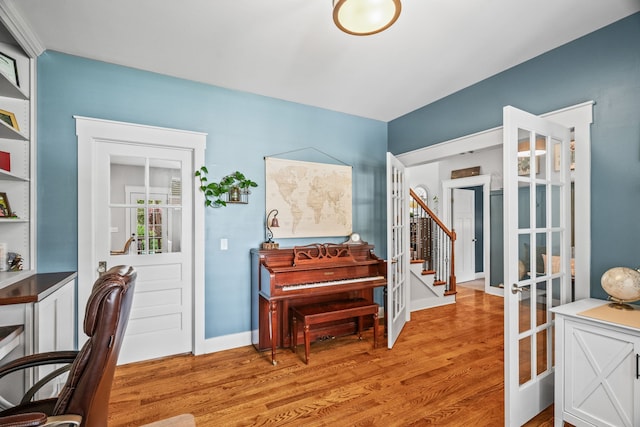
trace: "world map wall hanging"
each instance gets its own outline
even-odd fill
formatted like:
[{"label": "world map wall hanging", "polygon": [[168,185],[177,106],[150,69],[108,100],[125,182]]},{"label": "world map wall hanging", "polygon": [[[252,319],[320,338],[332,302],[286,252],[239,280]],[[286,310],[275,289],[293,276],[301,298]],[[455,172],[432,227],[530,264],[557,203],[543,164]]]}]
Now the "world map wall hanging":
[{"label": "world map wall hanging", "polygon": [[278,209],[279,227],[271,229],[275,238],[291,238],[345,236],[352,232],[352,167],[349,166],[265,157],[266,197],[266,214],[273,209]]}]

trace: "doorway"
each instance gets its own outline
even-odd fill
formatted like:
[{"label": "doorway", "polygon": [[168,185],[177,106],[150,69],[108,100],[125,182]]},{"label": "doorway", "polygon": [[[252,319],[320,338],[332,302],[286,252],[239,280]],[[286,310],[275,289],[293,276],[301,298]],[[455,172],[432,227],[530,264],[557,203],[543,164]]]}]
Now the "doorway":
[{"label": "doorway", "polygon": [[[461,147],[491,147],[503,144],[504,207],[505,221],[504,251],[508,257],[504,270],[509,292],[505,292],[504,320],[505,330],[505,425],[520,425],[550,404],[553,399],[553,318],[549,312],[550,307],[568,302],[570,284],[575,281],[575,298],[589,297],[590,233],[590,127],[592,120],[592,103],[590,102],[539,117],[510,107],[504,109],[505,126],[420,150],[399,157],[406,161],[405,166],[436,161],[445,154],[454,156]],[[547,257],[558,256],[562,267],[557,272],[544,260],[542,272],[537,267],[537,246],[544,246]],[[579,222],[570,224],[570,190],[575,187],[575,209],[588,214]],[[574,225],[575,273],[569,269],[569,256],[573,251],[569,228]],[[538,171],[538,141],[544,141],[542,153],[544,158]],[[569,160],[569,145],[574,145],[575,158],[571,168]],[[521,268],[524,260],[530,260],[530,266]],[[521,153],[525,155],[528,162],[521,161]],[[538,307],[544,314],[538,317]]]},{"label": "doorway", "polygon": [[[194,183],[194,164],[203,164],[206,134],[80,117],[75,117],[78,140],[78,243],[78,323],[81,331],[86,301],[100,270],[122,264],[135,266],[138,274],[132,310],[119,360],[120,364],[188,352],[201,354],[204,344],[204,238],[204,202]],[[85,337],[78,337],[80,346]]]},{"label": "doorway", "polygon": [[[490,203],[491,179],[491,175],[481,175],[451,180],[442,181],[443,207],[443,219],[448,226],[453,223],[451,208],[452,204],[451,195],[452,190],[473,187],[482,187],[482,192],[482,269],[484,277],[484,288],[485,292],[496,295],[502,296],[502,289],[490,286],[491,266],[491,249]],[[467,235],[467,239],[474,238]],[[458,283],[463,281],[457,278]]]},{"label": "doorway", "polygon": [[[574,202],[575,210],[581,213],[574,218],[575,254],[575,299],[588,298],[590,294],[590,263],[591,235],[590,222],[591,202],[590,198],[591,180],[590,168],[591,160],[591,149],[590,126],[593,120],[593,101],[583,103],[540,115],[566,127],[573,128],[573,135],[575,143],[575,168],[572,172],[575,198]],[[494,149],[502,149],[502,127],[497,127],[405,153],[396,156],[407,168],[411,168],[412,177],[415,166],[437,163],[458,156]],[[501,288],[496,286],[487,286],[490,293],[502,295]],[[492,176],[492,181],[499,181],[502,185],[502,173]],[[444,195],[440,195],[443,210],[445,208]],[[491,248],[484,248],[488,254]],[[490,271],[488,266],[485,271]],[[490,195],[485,198],[490,199]]]}]

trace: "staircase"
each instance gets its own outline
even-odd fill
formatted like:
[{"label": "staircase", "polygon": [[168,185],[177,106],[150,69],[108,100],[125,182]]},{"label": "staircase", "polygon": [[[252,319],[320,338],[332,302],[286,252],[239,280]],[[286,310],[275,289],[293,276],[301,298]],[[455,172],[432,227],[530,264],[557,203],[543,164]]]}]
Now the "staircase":
[{"label": "staircase", "polygon": [[410,307],[411,311],[455,303],[456,285],[454,254],[455,232],[449,230],[414,191],[410,190],[410,209],[411,281],[411,302]]},{"label": "staircase", "polygon": [[411,297],[410,306],[410,312],[455,303],[455,293],[445,293],[445,282],[440,281],[436,282],[434,272],[427,271],[423,270],[422,264],[422,260],[417,260],[411,263],[410,268],[411,275],[410,284],[411,288],[410,293]]}]

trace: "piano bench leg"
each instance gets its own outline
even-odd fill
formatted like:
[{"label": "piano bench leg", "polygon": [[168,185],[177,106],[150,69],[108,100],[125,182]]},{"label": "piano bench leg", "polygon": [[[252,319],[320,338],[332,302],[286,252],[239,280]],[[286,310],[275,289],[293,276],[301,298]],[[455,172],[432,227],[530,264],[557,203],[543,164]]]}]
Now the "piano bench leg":
[{"label": "piano bench leg", "polygon": [[305,364],[308,364],[309,360],[310,346],[310,340],[309,325],[305,323],[303,327],[303,331],[305,344]]},{"label": "piano bench leg", "polygon": [[378,333],[379,323],[378,314],[377,312],[373,314],[373,323],[374,321],[373,328],[373,335],[374,333],[373,342],[373,348],[376,349],[377,347]]},{"label": "piano bench leg", "polygon": [[291,343],[291,349],[293,353],[296,353],[297,344],[298,324],[297,320],[295,316],[292,317],[291,335],[290,339]]}]

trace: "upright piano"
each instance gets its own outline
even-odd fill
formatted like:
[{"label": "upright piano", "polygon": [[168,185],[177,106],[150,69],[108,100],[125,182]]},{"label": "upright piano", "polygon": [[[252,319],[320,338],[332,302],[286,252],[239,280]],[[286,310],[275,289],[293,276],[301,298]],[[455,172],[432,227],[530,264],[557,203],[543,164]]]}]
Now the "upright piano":
[{"label": "upright piano", "polygon": [[[290,307],[307,304],[347,298],[363,298],[373,302],[373,288],[387,285],[386,261],[377,257],[373,252],[373,246],[363,242],[358,244],[315,244],[290,248],[274,249],[252,250],[252,344],[260,351],[271,349],[272,364],[276,365],[276,348],[290,347]],[[339,322],[315,329],[312,339],[322,336],[338,336],[353,333],[355,328],[355,322]]]}]

